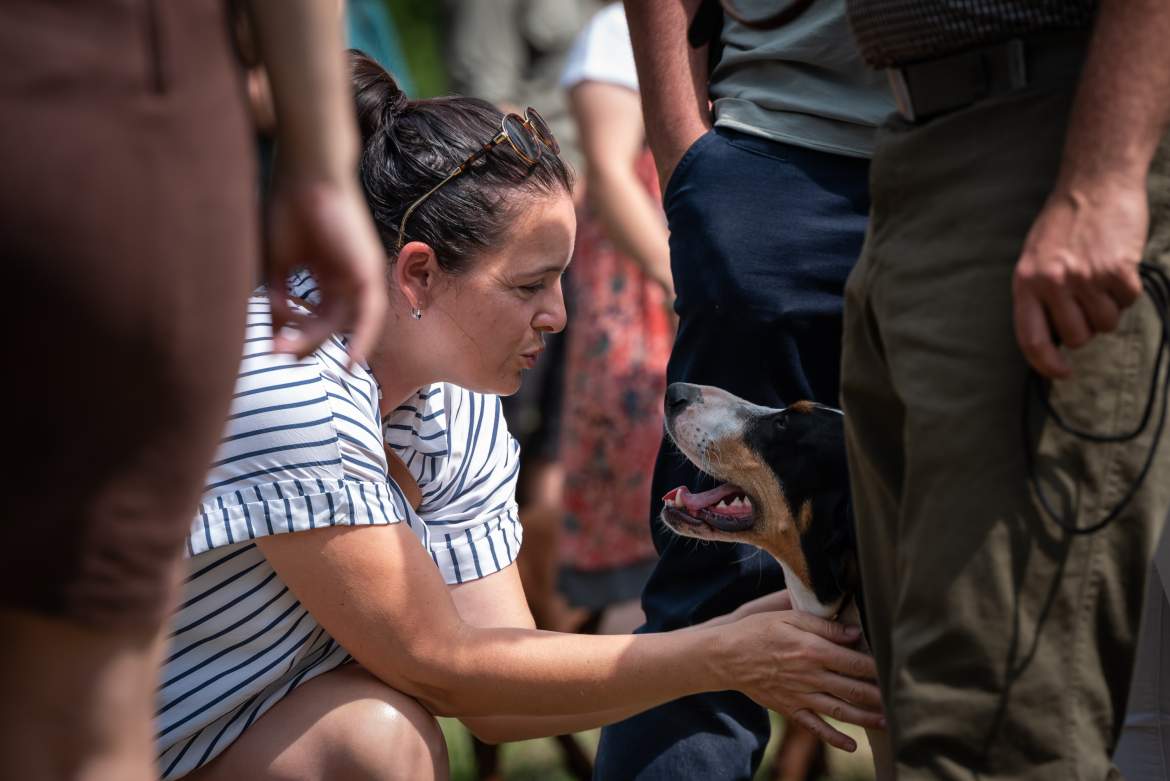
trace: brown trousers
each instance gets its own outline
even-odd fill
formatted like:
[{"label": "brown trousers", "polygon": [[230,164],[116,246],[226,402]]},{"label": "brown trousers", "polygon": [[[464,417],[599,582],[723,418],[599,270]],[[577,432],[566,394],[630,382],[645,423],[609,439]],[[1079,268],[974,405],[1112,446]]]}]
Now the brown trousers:
[{"label": "brown trousers", "polygon": [[257,275],[258,237],[255,164],[238,63],[231,48],[224,0],[5,0],[0,6],[0,260],[5,277],[6,494],[0,551],[0,606],[106,627],[151,627],[166,616],[182,548],[228,408],[241,353],[246,299]]},{"label": "brown trousers", "polygon": [[[1072,85],[992,99],[916,127],[894,119],[881,130],[871,171],[873,208],[865,250],[847,285],[842,388],[868,616],[900,779],[1018,779],[1063,781],[1119,777],[1110,760],[1124,715],[1149,559],[1170,503],[1170,441],[1165,442],[1140,493],[1116,522],[1096,535],[1073,537],[1040,513],[1026,482],[1022,421],[1026,367],[1013,332],[1011,281],[1023,240],[1055,180],[1073,91]],[[1070,354],[1075,378],[1053,385],[1052,402],[1073,425],[1107,434],[1134,427],[1145,401],[1158,335],[1155,311],[1145,298],[1128,311],[1119,330]],[[1064,515],[1086,526],[1115,504],[1136,476],[1151,440],[1150,433],[1125,445],[1085,444],[1044,423],[1032,443],[1044,492]],[[1170,161],[1165,146],[1150,176],[1151,233],[1146,258],[1170,270]],[[1037,432],[1042,412],[1032,404]]]}]

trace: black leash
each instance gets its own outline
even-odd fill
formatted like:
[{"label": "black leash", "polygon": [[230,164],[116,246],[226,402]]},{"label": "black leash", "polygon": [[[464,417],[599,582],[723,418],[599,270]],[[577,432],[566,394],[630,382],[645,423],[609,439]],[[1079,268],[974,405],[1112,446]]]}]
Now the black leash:
[{"label": "black leash", "polygon": [[1170,351],[1170,280],[1162,269],[1149,263],[1140,263],[1139,268],[1143,286],[1158,314],[1162,332],[1146,404],[1140,422],[1131,430],[1118,434],[1104,435],[1078,429],[1070,425],[1052,406],[1049,397],[1049,389],[1041,377],[1031,371],[1025,386],[1022,419],[1027,478],[1044,512],[1056,523],[1070,534],[1085,535],[1100,531],[1116,519],[1134,497],[1144,481],[1156,456],[1167,417],[1167,407],[1170,402],[1170,376],[1163,380],[1161,386],[1161,406],[1149,451],[1138,475],[1126,493],[1104,517],[1089,526],[1077,526],[1075,520],[1065,520],[1052,507],[1040,487],[1036,477],[1034,459],[1030,444],[1030,424],[1029,407],[1033,393],[1039,398],[1045,412],[1060,429],[1081,440],[1097,444],[1130,442],[1145,432],[1152,418],[1164,364]]}]

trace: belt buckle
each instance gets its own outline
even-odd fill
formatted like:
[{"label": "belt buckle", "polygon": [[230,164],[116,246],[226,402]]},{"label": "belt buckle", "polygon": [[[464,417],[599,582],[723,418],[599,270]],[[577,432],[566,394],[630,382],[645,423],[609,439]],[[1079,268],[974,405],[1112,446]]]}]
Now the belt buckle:
[{"label": "belt buckle", "polygon": [[907,80],[903,69],[895,67],[887,69],[887,77],[898,113],[909,122],[916,122],[917,118]]}]

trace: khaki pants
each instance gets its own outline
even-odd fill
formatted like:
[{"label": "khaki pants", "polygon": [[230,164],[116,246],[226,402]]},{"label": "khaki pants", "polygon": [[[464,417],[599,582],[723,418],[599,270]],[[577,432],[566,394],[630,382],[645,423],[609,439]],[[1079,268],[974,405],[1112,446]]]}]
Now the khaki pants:
[{"label": "khaki pants", "polygon": [[[847,283],[842,388],[868,616],[900,779],[1102,779],[1119,776],[1109,761],[1122,722],[1150,557],[1170,501],[1170,435],[1137,497],[1116,522],[1095,535],[1072,537],[1040,513],[1026,482],[1021,420],[1026,367],[1013,333],[1011,279],[1022,242],[1055,179],[1072,95],[1072,86],[988,100],[918,127],[893,120],[882,129],[871,170],[872,216],[863,256]],[[1052,403],[1074,425],[1107,434],[1134,427],[1145,400],[1158,337],[1155,312],[1145,297],[1127,312],[1120,329],[1071,354],[1075,378],[1053,386]],[[1141,467],[1153,426],[1138,441],[1117,445],[1085,444],[1046,424],[1032,442],[1043,489],[1057,509],[1086,526],[1116,503]],[[1164,149],[1151,175],[1151,237],[1146,258],[1170,269],[1170,166]],[[1039,405],[1031,404],[1035,432],[1041,430]]]}]

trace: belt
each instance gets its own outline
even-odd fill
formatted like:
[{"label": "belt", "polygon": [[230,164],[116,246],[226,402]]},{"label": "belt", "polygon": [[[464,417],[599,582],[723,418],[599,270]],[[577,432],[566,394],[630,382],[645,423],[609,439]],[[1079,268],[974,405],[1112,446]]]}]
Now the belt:
[{"label": "belt", "polygon": [[918,122],[969,106],[984,99],[1034,86],[1068,83],[1076,79],[1084,60],[1089,38],[1089,31],[1078,30],[1073,32],[1048,33],[1010,40],[942,57],[888,69],[887,73],[899,115],[911,122]]}]

